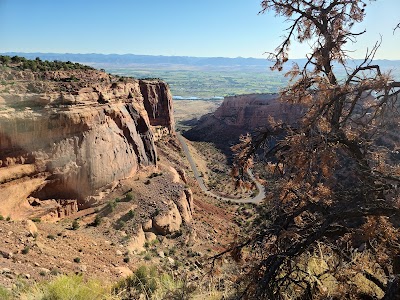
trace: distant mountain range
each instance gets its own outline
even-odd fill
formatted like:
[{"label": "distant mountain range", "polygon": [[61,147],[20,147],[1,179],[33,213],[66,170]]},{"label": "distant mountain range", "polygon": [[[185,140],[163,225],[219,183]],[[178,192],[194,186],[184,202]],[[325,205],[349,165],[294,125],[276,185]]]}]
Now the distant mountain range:
[{"label": "distant mountain range", "polygon": [[[176,65],[197,67],[203,68],[212,67],[237,67],[264,68],[272,66],[272,62],[265,59],[236,57],[238,58],[214,57],[201,57],[179,56],[155,56],[151,55],[119,54],[98,54],[94,53],[86,54],[58,53],[39,53],[6,52],[1,55],[22,56],[32,60],[39,56],[43,60],[51,60],[70,61],[95,65],[117,65],[121,66],[126,65],[137,65],[172,66]],[[376,60],[375,62],[385,69],[389,68],[400,69],[400,60]],[[291,61],[303,66],[306,59],[295,59]],[[363,60],[354,60],[354,64],[359,64]],[[292,65],[289,62],[288,66]]]}]

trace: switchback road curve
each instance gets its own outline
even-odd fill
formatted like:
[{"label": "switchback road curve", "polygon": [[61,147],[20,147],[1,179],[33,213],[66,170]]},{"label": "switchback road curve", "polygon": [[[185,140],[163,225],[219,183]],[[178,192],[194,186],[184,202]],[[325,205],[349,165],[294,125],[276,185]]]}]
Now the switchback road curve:
[{"label": "switchback road curve", "polygon": [[198,170],[195,162],[190,152],[185,140],[181,134],[177,131],[177,137],[181,144],[184,152],[187,158],[193,172],[194,176],[198,183],[202,191],[208,195],[225,201],[231,201],[237,203],[252,203],[257,204],[261,202],[265,197],[265,191],[264,187],[257,181],[250,170],[248,173],[251,179],[255,184],[258,191],[258,193],[255,197],[251,197],[236,199],[224,197],[215,194],[207,188],[201,175]]}]

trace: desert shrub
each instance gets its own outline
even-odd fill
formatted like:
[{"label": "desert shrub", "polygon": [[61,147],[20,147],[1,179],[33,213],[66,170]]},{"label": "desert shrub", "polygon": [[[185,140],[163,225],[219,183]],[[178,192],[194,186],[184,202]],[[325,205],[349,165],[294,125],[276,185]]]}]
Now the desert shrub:
[{"label": "desert shrub", "polygon": [[151,259],[151,255],[150,254],[146,254],[144,257],[145,260],[150,261]]},{"label": "desert shrub", "polygon": [[30,250],[30,246],[25,246],[23,250],[20,252],[23,254],[28,254]]},{"label": "desert shrub", "polygon": [[111,212],[113,212],[115,209],[117,205],[117,203],[114,199],[114,201],[109,201],[107,204],[106,209]]},{"label": "desert shrub", "polygon": [[135,215],[134,211],[132,209],[130,210],[129,210],[127,214],[126,213],[126,217],[129,219],[132,219]]},{"label": "desert shrub", "polygon": [[71,226],[72,230],[76,230],[79,229],[80,226],[78,220],[75,219],[75,221],[74,219]]},{"label": "desert shrub", "polygon": [[94,280],[85,281],[83,276],[77,275],[62,275],[49,282],[40,283],[33,286],[21,295],[21,299],[31,299],[54,300],[70,300],[105,299],[118,299],[110,294],[110,290],[104,283]]},{"label": "desert shrub", "polygon": [[124,199],[126,202],[130,202],[130,201],[134,200],[134,197],[132,193],[127,193],[124,198]]},{"label": "desert shrub", "polygon": [[154,267],[140,266],[134,273],[134,274],[127,278],[122,280],[115,285],[113,289],[113,293],[119,296],[121,300],[138,299],[140,294],[144,294],[146,299],[189,299],[189,294],[193,292],[193,289],[187,287],[182,280],[179,280],[166,273],[161,273]]},{"label": "desert shrub", "polygon": [[9,300],[13,299],[11,297],[12,295],[10,291],[5,288],[1,286],[0,287],[0,299],[5,300]]},{"label": "desert shrub", "polygon": [[96,227],[100,225],[102,222],[102,218],[98,213],[95,218],[95,219],[91,225]]},{"label": "desert shrub", "polygon": [[4,55],[0,56],[0,63],[5,64],[3,65],[8,65],[11,61],[11,57],[7,56],[2,56]]},{"label": "desert shrub", "polygon": [[62,274],[62,271],[58,268],[53,268],[50,270],[50,274],[54,276],[56,276]]}]

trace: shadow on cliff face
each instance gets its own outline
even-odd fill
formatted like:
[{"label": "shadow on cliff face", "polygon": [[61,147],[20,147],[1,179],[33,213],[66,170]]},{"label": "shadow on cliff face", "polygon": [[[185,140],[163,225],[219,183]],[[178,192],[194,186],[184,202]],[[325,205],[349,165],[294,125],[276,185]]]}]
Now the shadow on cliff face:
[{"label": "shadow on cliff face", "polygon": [[270,119],[278,120],[288,124],[294,124],[300,117],[302,110],[299,106],[293,105],[280,101],[280,96],[277,94],[252,94],[245,95],[226,97],[220,107],[214,113],[205,115],[198,120],[198,124],[191,129],[183,133],[186,138],[193,141],[211,142],[227,156],[231,163],[232,155],[231,147],[239,143],[240,136],[248,133],[254,136],[265,131],[269,123]]},{"label": "shadow on cliff face", "polygon": [[184,137],[192,141],[207,142],[213,143],[215,147],[223,152],[227,156],[229,164],[231,162],[233,153],[231,147],[239,142],[239,138],[242,134],[246,134],[248,130],[236,126],[232,126],[228,125],[221,120],[217,118],[212,114],[209,114],[204,116],[199,120],[197,125],[191,129],[182,133]]},{"label": "shadow on cliff face", "polygon": [[36,198],[40,200],[46,200],[59,199],[66,200],[70,199],[83,200],[83,195],[77,191],[65,184],[61,178],[55,179],[51,179],[52,175],[49,179],[48,177],[45,185],[32,193],[30,196]]}]

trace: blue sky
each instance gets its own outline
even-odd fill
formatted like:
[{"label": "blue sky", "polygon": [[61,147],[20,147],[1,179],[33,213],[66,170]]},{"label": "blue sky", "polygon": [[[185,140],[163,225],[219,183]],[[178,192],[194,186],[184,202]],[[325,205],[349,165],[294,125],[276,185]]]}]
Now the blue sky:
[{"label": "blue sky", "polygon": [[[288,24],[270,14],[258,15],[261,0],[93,0],[0,0],[0,52],[21,52],[102,53],[197,56],[250,57],[263,57],[264,52],[273,50],[279,43],[284,29]],[[362,58],[368,46],[370,49],[382,34],[383,42],[376,58],[400,59],[400,29],[393,36],[393,29],[400,20],[400,0],[379,0],[368,6],[366,21],[357,27],[360,31],[366,28],[367,32],[355,46],[349,45],[355,52],[351,55],[356,58]],[[305,56],[308,45],[293,45],[290,58],[301,58]]]}]

